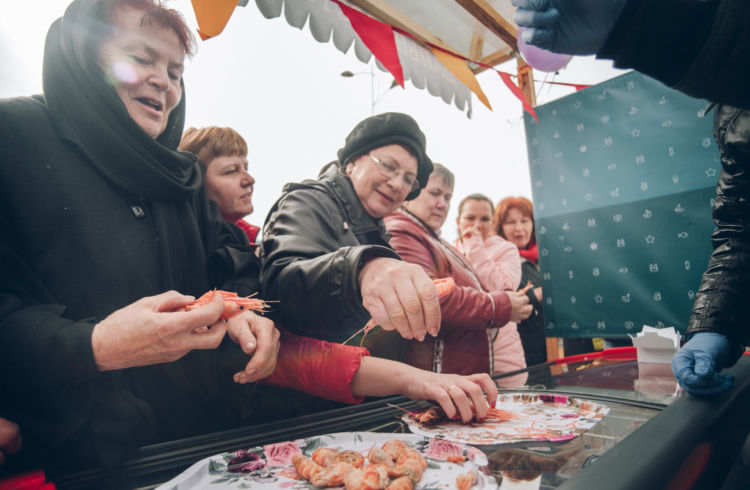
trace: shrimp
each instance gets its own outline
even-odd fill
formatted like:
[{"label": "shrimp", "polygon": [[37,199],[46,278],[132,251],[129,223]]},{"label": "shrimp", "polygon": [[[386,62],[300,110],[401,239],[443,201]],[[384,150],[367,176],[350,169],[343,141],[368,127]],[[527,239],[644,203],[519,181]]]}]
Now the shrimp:
[{"label": "shrimp", "polygon": [[412,414],[417,422],[423,425],[433,425],[449,420],[446,414],[441,408],[437,407],[432,407],[420,413]]},{"label": "shrimp", "polygon": [[352,465],[357,468],[361,468],[364,463],[364,457],[358,452],[350,450],[345,450],[337,454],[334,459],[334,462],[346,462]]},{"label": "shrimp", "polygon": [[386,490],[414,490],[415,484],[412,479],[407,476],[401,476],[391,481],[391,482],[386,488]]},{"label": "shrimp", "polygon": [[408,445],[401,440],[395,439],[387,441],[383,444],[382,449],[385,452],[390,456],[393,461],[396,461],[403,452],[410,449]]},{"label": "shrimp", "polygon": [[467,490],[473,486],[476,479],[476,475],[473,469],[465,473],[459,474],[456,478],[456,486],[458,490]]},{"label": "shrimp", "polygon": [[533,284],[529,281],[524,287],[517,290],[523,294],[526,294],[530,288],[531,289],[533,286]]},{"label": "shrimp", "polygon": [[505,421],[513,419],[518,418],[517,415],[512,412],[496,408],[490,408],[488,411],[487,418],[492,419],[493,422],[498,421]]},{"label": "shrimp", "polygon": [[215,294],[220,294],[224,302],[224,310],[219,318],[225,320],[233,317],[246,310],[261,313],[265,312],[268,307],[267,303],[260,299],[251,296],[245,297],[239,297],[236,293],[220,290],[213,290],[207,292],[197,299],[183,308],[184,311],[190,311],[198,307],[203,306],[211,302]]},{"label": "shrimp", "polygon": [[389,484],[388,468],[382,465],[371,465],[366,466],[362,469],[354,469],[349,472],[344,479],[344,483],[347,490],[378,490],[383,489]]},{"label": "shrimp", "polygon": [[400,455],[397,460],[394,468],[389,473],[390,476],[395,477],[407,476],[412,479],[415,483],[420,480],[427,465],[427,461],[423,456],[413,449],[409,448]]},{"label": "shrimp", "polygon": [[293,465],[299,475],[303,478],[309,481],[316,475],[321,472],[324,468],[312,460],[300,454],[295,454],[292,458]]},{"label": "shrimp", "polygon": [[389,468],[393,466],[394,461],[392,457],[386,452],[382,449],[377,448],[373,446],[368,453],[367,458],[370,464],[381,464],[385,465]]},{"label": "shrimp", "polygon": [[336,462],[314,475],[309,481],[314,485],[320,487],[330,487],[343,485],[347,474],[355,468],[350,463],[344,462]]},{"label": "shrimp", "polygon": [[311,459],[318,464],[324,467],[328,467],[334,462],[334,458],[338,455],[339,451],[335,449],[321,447],[315,450],[311,455]]},{"label": "shrimp", "polygon": [[[439,278],[432,280],[438,292],[438,298],[443,298],[452,292],[455,287],[455,283],[452,277],[447,277],[443,278]],[[346,344],[355,337],[361,333],[363,334],[360,346],[361,348],[365,338],[370,331],[378,325],[373,319],[370,319],[364,327],[356,332],[342,343]]]}]

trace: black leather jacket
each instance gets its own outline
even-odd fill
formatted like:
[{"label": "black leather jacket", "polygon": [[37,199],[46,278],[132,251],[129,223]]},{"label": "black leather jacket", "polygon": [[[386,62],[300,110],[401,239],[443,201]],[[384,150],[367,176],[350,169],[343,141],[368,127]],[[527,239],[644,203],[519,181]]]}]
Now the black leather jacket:
[{"label": "black leather jacket", "polygon": [[348,178],[338,171],[338,166],[332,165],[319,180],[306,180],[298,184],[286,184],[283,194],[270,210],[263,228],[261,284],[264,299],[278,302],[274,307],[273,317],[291,332],[334,342],[342,342],[364,326],[371,317],[363,307],[358,278],[361,267],[369,258],[382,256],[399,259],[398,255],[390,246],[382,220],[373,218],[365,211]]},{"label": "black leather jacket", "polygon": [[716,226],[712,239],[714,249],[696,297],[687,333],[706,332],[716,332],[725,335],[731,342],[735,355],[739,356],[748,336],[748,323],[744,306],[750,291],[750,207],[748,201],[750,193],[750,110],[721,105],[716,110],[714,122],[714,136],[720,150],[722,167],[717,186],[713,209],[713,216]]}]

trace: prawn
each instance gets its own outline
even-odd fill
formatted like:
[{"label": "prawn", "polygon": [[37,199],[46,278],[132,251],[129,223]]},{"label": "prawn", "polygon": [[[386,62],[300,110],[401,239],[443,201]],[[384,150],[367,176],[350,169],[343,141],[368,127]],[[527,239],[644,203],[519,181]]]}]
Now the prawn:
[{"label": "prawn", "polygon": [[410,449],[408,445],[401,440],[396,439],[390,440],[384,443],[381,449],[388,454],[391,458],[394,461],[398,460],[402,453]]},{"label": "prawn", "polygon": [[364,457],[358,452],[350,450],[344,450],[337,454],[334,459],[334,463],[340,462],[344,462],[348,463],[357,468],[361,468],[364,463]]},{"label": "prawn", "polygon": [[309,481],[314,485],[320,487],[331,487],[343,485],[345,479],[349,472],[353,470],[354,466],[346,462],[335,462],[330,466],[315,474]]},{"label": "prawn", "polygon": [[513,419],[518,418],[517,415],[509,411],[495,408],[490,408],[488,411],[487,418],[493,421],[505,421]]},{"label": "prawn", "polygon": [[533,286],[533,285],[529,280],[526,285],[525,287],[519,289],[518,292],[525,295]]},{"label": "prawn", "polygon": [[380,465],[371,465],[366,466],[362,469],[354,469],[349,472],[344,479],[344,483],[347,490],[375,490],[384,489],[389,483],[388,471],[387,467]]},{"label": "prawn", "polygon": [[415,485],[412,479],[406,476],[402,476],[392,480],[390,484],[386,488],[386,490],[414,490]]},{"label": "prawn", "polygon": [[438,407],[431,407],[426,409],[415,411],[409,411],[393,404],[386,404],[400,410],[401,410],[412,417],[416,422],[427,426],[449,421],[448,417],[442,409]]},{"label": "prawn", "polygon": [[[447,277],[443,278],[439,278],[432,280],[438,292],[438,298],[443,298],[452,292],[455,287],[455,283],[452,277]],[[360,343],[360,347],[363,347],[364,340],[368,333],[378,325],[373,319],[370,319],[364,327],[356,332],[342,343],[346,344],[362,332],[362,339]]]},{"label": "prawn", "polygon": [[265,312],[269,305],[263,300],[253,297],[254,295],[243,297],[238,296],[237,293],[214,289],[207,292],[197,299],[183,308],[184,311],[190,311],[196,308],[209,304],[217,293],[221,295],[224,303],[224,310],[219,318],[225,320],[233,317],[246,310],[261,313]]},{"label": "prawn", "polygon": [[367,458],[370,464],[382,464],[392,468],[393,465],[393,458],[385,450],[374,447],[368,452]]},{"label": "prawn", "polygon": [[322,447],[315,450],[311,455],[311,459],[318,464],[324,467],[328,467],[334,462],[334,458],[339,454],[339,450],[328,448]]},{"label": "prawn", "polygon": [[397,478],[403,476],[407,476],[415,482],[420,480],[427,465],[427,461],[423,456],[413,449],[409,448],[399,456],[393,469],[389,471],[389,475]]},{"label": "prawn", "polygon": [[292,463],[299,476],[309,481],[324,469],[323,467],[312,460],[300,454],[295,454],[292,458]]},{"label": "prawn", "polygon": [[468,471],[468,472],[460,474],[456,477],[456,486],[458,490],[467,490],[473,486],[476,479],[476,475],[473,469]]}]

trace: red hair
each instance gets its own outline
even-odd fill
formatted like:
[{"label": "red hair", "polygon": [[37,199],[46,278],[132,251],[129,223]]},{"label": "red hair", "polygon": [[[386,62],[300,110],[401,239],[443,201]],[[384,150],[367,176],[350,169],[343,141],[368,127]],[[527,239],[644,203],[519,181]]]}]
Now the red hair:
[{"label": "red hair", "polygon": [[207,166],[216,158],[223,156],[235,156],[246,157],[248,152],[247,144],[243,137],[236,131],[232,128],[224,127],[211,126],[203,128],[188,128],[183,134],[179,147],[180,150],[187,151],[196,155],[201,163]]},{"label": "red hair", "polygon": [[[143,12],[142,25],[154,23],[162,27],[172,29],[176,34],[186,55],[191,56],[195,50],[195,38],[185,21],[180,12],[174,9],[169,9],[164,6],[161,0],[103,0],[97,8],[95,15],[104,24],[105,28],[113,26],[115,11],[120,8],[128,8]],[[97,46],[104,40],[95,38],[93,44]],[[107,33],[103,33],[105,38],[111,35],[111,30]]]},{"label": "red hair", "polygon": [[502,231],[502,227],[506,220],[509,212],[513,209],[520,211],[522,215],[531,219],[532,223],[532,231],[529,244],[528,243],[527,248],[536,244],[533,210],[532,201],[524,197],[520,196],[518,197],[508,197],[499,202],[495,210],[494,219],[495,232],[500,236],[507,239]]}]

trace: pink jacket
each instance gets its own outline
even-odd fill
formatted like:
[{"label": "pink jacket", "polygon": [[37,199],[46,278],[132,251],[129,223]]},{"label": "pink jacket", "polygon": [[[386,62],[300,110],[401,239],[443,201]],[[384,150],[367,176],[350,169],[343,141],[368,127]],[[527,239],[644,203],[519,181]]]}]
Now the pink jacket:
[{"label": "pink jacket", "polygon": [[[493,235],[484,240],[480,236],[476,236],[456,242],[456,247],[466,258],[475,270],[485,288],[491,291],[498,290],[517,290],[521,279],[521,261],[517,247],[512,243],[497,235]],[[493,343],[494,370],[495,374],[526,368],[525,356],[523,347],[516,323],[508,322],[505,326],[499,329]],[[498,386],[505,388],[513,388],[524,385],[529,375],[523,373],[498,380]]]},{"label": "pink jacket", "polygon": [[479,276],[486,289],[491,290],[518,290],[522,275],[520,254],[516,246],[512,243],[497,235],[493,235],[483,241],[481,236],[472,236],[471,238],[457,241],[455,245],[458,250],[463,253]]},{"label": "pink jacket", "polygon": [[510,304],[507,294],[501,291],[489,293],[484,290],[478,277],[460,253],[407,211],[401,209],[383,219],[387,229],[391,235],[390,244],[404,260],[422,266],[430,278],[452,277],[456,284],[455,289],[441,300],[442,325],[437,338],[429,336],[422,342],[408,340],[407,363],[426,370],[448,373],[469,374],[479,372],[492,373],[492,356],[491,337],[493,328],[507,323],[510,315]]}]

